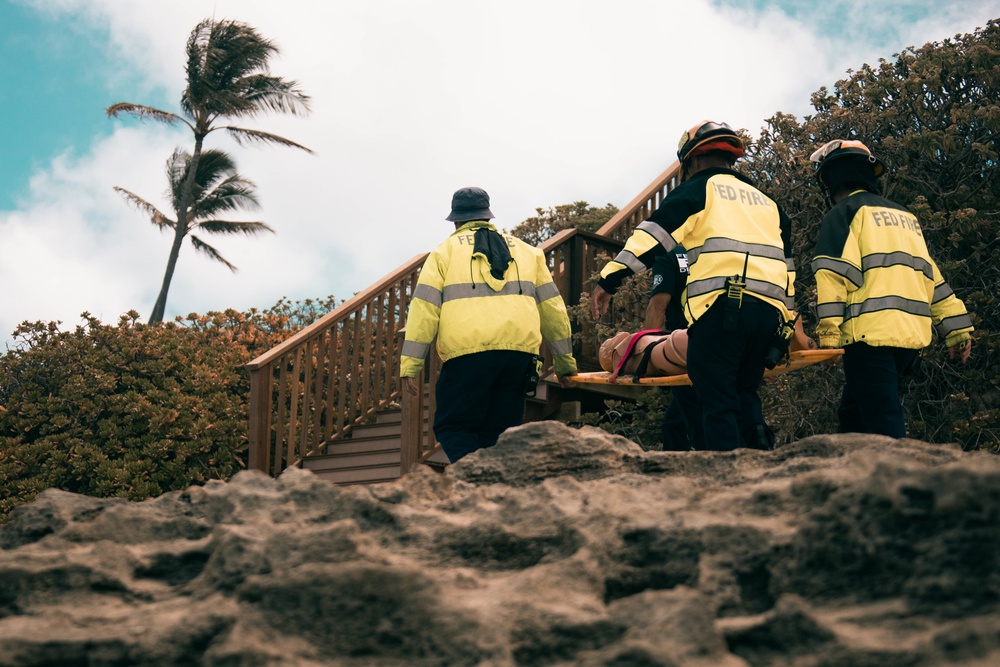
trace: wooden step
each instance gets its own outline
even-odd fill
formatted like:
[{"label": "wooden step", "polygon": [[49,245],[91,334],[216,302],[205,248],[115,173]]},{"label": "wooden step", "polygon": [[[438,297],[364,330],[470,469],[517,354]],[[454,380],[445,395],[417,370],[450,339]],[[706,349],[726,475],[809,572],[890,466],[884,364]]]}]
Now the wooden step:
[{"label": "wooden step", "polygon": [[320,456],[328,456],[351,455],[365,453],[386,451],[400,448],[400,438],[398,434],[394,437],[360,438],[334,441],[327,448],[326,454],[308,458],[316,458]]},{"label": "wooden step", "polygon": [[312,471],[322,480],[340,485],[371,484],[395,481],[400,477],[400,466],[398,465],[359,469],[337,470],[328,470]]},{"label": "wooden step", "polygon": [[[311,456],[301,462],[302,469],[309,470],[325,481],[340,485],[371,484],[392,481],[400,477],[401,461],[400,439],[401,435],[401,410],[393,408],[377,412],[373,422],[354,426],[347,438],[332,442],[327,448],[326,454]],[[436,458],[428,462],[433,468],[443,468],[445,464]],[[428,412],[425,408],[424,429],[429,428]]]},{"label": "wooden step", "polygon": [[350,469],[376,467],[394,465],[398,467],[400,463],[401,452],[398,443],[395,448],[375,451],[368,451],[349,454],[337,454],[308,457],[302,461],[302,467],[311,471],[341,469],[346,470]]},{"label": "wooden step", "polygon": [[371,438],[387,437],[394,436],[399,439],[401,431],[401,426],[400,422],[389,422],[385,423],[381,423],[358,425],[354,426],[348,439]]},{"label": "wooden step", "polygon": [[[401,423],[401,410],[397,408],[379,411],[375,414],[376,418],[375,423]],[[424,419],[428,419],[429,407],[425,406],[423,411]]]},{"label": "wooden step", "polygon": [[442,472],[450,463],[450,461],[442,449],[441,449],[439,444],[434,452],[434,453],[420,461],[421,464],[425,465],[438,472]]},{"label": "wooden step", "polygon": [[[390,437],[399,437],[401,430],[401,422],[395,422],[377,423],[356,425],[352,428],[345,438],[345,440],[367,438]],[[425,418],[421,426],[424,431],[427,431],[430,426],[430,422]]]},{"label": "wooden step", "polygon": [[376,424],[388,424],[392,423],[397,424],[401,423],[401,409],[392,409],[376,412]]}]

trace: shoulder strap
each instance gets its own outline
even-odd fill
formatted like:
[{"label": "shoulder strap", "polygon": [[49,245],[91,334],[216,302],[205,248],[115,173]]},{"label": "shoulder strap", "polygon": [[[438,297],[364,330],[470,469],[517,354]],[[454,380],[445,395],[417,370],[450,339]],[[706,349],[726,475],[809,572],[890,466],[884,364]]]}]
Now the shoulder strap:
[{"label": "shoulder strap", "polygon": [[640,379],[646,372],[651,354],[656,346],[652,344],[646,347],[634,374],[632,379],[633,383],[638,383]]}]

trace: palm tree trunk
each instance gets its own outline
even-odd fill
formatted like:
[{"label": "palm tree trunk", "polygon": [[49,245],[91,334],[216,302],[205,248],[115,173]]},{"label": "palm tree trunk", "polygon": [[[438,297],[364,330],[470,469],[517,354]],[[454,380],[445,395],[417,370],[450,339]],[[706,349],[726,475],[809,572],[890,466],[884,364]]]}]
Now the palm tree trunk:
[{"label": "palm tree trunk", "polygon": [[161,288],[149,319],[149,324],[154,324],[162,322],[165,311],[167,296],[183,240],[186,234],[184,230],[178,225],[171,248]]},{"label": "palm tree trunk", "polygon": [[183,240],[189,231],[187,223],[188,213],[193,197],[193,189],[199,160],[201,156],[203,140],[205,135],[196,133],[194,150],[189,164],[187,176],[182,190],[180,203],[177,210],[175,234],[163,280],[160,291],[149,319],[149,324],[156,324],[163,321],[168,292]]}]

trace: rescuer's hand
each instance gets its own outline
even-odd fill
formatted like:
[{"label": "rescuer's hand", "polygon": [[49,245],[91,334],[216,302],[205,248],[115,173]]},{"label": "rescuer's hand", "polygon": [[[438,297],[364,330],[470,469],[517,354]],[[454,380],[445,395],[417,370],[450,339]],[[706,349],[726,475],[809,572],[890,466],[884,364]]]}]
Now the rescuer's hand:
[{"label": "rescuer's hand", "polygon": [[612,295],[599,286],[595,286],[591,299],[591,315],[593,320],[597,320],[606,313],[609,304],[611,299]]},{"label": "rescuer's hand", "polygon": [[412,396],[417,396],[419,392],[419,385],[418,378],[412,377],[402,377],[402,386],[405,391]]},{"label": "rescuer's hand", "polygon": [[572,372],[564,374],[560,375],[557,375],[557,381],[561,387],[566,388],[572,385],[572,376],[576,375],[576,372]]},{"label": "rescuer's hand", "polygon": [[794,332],[793,337],[790,342],[790,351],[807,350],[817,349],[817,342],[805,334],[801,319],[796,319],[794,327]]},{"label": "rescuer's hand", "polygon": [[954,345],[949,348],[949,359],[955,359],[956,353],[958,353],[960,359],[963,364],[966,363],[971,353],[972,343],[972,339],[968,338],[965,342]]}]

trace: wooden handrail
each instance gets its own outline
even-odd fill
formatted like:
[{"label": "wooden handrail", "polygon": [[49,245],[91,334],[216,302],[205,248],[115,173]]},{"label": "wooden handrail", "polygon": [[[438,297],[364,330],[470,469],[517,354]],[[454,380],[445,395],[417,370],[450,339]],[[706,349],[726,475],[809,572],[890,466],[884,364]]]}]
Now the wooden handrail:
[{"label": "wooden handrail", "polygon": [[597,235],[621,241],[624,241],[636,226],[647,218],[660,204],[669,192],[680,184],[680,163],[675,161],[647,187],[597,231]]},{"label": "wooden handrail", "polygon": [[401,266],[378,282],[349,299],[329,313],[270,350],[259,356],[246,365],[250,370],[254,370],[270,362],[315,336],[334,322],[369,302],[372,298],[385,292],[390,286],[394,285],[404,276],[415,270],[419,270],[429,253],[422,253]]},{"label": "wooden handrail", "polygon": [[[372,418],[378,410],[395,405],[401,397],[398,370],[403,337],[400,333],[427,252],[417,256],[277,346],[248,363],[251,381],[249,427],[249,467],[275,475],[310,455],[324,452],[329,445],[348,436],[354,427]],[[674,163],[596,233],[572,229],[563,230],[541,244],[556,285],[568,306],[577,304],[600,265],[601,255],[617,253],[630,232],[660,204],[667,193],[679,184],[679,165]],[[401,467],[402,473],[436,446],[428,424],[433,422],[434,391],[426,390],[412,400],[403,395],[399,402],[403,413]],[[575,339],[574,354],[582,367],[597,366],[597,348],[589,333],[593,324],[587,320],[574,323]],[[422,376],[423,387],[434,387],[441,363],[433,352]],[[544,372],[551,373],[553,359],[543,343]]]}]

